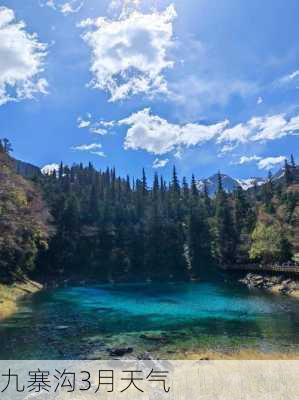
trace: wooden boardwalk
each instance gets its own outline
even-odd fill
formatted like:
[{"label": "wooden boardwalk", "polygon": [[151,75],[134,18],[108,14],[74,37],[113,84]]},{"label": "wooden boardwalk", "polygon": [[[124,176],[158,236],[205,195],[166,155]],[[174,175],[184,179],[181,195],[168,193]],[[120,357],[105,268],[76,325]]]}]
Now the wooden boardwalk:
[{"label": "wooden boardwalk", "polygon": [[264,272],[283,273],[294,274],[299,275],[299,265],[290,265],[286,264],[282,265],[271,265],[249,264],[234,264],[236,265],[232,265],[222,266],[221,269],[226,270],[242,271],[257,272]]}]

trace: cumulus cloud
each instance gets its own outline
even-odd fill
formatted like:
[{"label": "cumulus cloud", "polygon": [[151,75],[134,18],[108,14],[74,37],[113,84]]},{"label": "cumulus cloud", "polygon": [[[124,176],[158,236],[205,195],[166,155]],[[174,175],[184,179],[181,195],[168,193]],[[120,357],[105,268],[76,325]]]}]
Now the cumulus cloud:
[{"label": "cumulus cloud", "polygon": [[188,147],[200,144],[208,141],[214,138],[222,132],[228,121],[224,121],[219,123],[208,125],[189,123],[184,125],[174,124],[169,122],[165,119],[151,113],[150,109],[146,108],[118,122],[119,125],[124,125],[129,126],[125,139],[124,145],[125,149],[142,149],[154,154],[162,155],[174,150],[177,150],[181,147]]},{"label": "cumulus cloud", "polygon": [[67,15],[79,12],[83,6],[84,5],[84,1],[80,0],[72,0],[65,2],[66,1],[54,0],[46,0],[44,1],[40,1],[40,5],[43,7],[46,6],[60,12],[64,15]]},{"label": "cumulus cloud", "polygon": [[241,165],[253,162],[253,161],[257,161],[261,160],[261,157],[254,155],[252,156],[244,156],[240,157],[239,162],[238,160],[237,164]]},{"label": "cumulus cloud", "polygon": [[21,21],[16,21],[14,11],[5,7],[0,7],[0,106],[10,101],[18,101],[24,99],[32,99],[36,93],[47,94],[48,83],[45,78],[41,78],[40,75],[43,71],[44,58],[46,55],[46,45],[39,42],[36,34],[27,33],[25,22]]},{"label": "cumulus cloud", "polygon": [[160,159],[156,158],[153,163],[153,168],[155,168],[156,169],[165,167],[168,164],[169,160],[170,159]]},{"label": "cumulus cloud", "polygon": [[282,156],[277,156],[279,157],[269,157],[262,159],[258,162],[258,168],[260,169],[269,170],[276,166],[281,165],[285,162],[286,157]]},{"label": "cumulus cloud", "polygon": [[235,164],[241,165],[249,163],[256,162],[257,165],[259,169],[268,170],[269,170],[275,167],[283,164],[286,158],[285,156],[269,157],[263,158],[259,156],[254,155],[252,156],[242,156]]},{"label": "cumulus cloud", "polygon": [[[144,150],[150,153],[158,155],[163,155],[172,152],[175,157],[180,158],[184,149],[194,146],[201,145],[210,141],[220,150],[220,154],[228,153],[241,145],[251,143],[262,143],[282,138],[287,135],[296,135],[299,130],[299,116],[288,117],[284,114],[279,114],[270,116],[254,117],[245,122],[230,126],[230,122],[226,120],[211,124],[197,123],[178,124],[172,123],[165,119],[152,113],[149,107],[132,114],[128,117],[117,121],[101,121],[97,124],[106,128],[108,132],[115,126],[128,126],[124,141],[124,149]],[[251,161],[259,161],[260,159],[255,156],[248,157],[243,155],[240,160],[241,165]]]},{"label": "cumulus cloud", "polygon": [[247,143],[251,141],[254,142],[260,142],[274,140],[281,138],[287,135],[292,134],[299,130],[299,116],[288,117],[284,114],[276,114],[276,115],[260,117],[252,117],[249,121],[235,125],[234,127],[225,129],[221,134],[217,140],[217,143],[235,144],[235,145]]},{"label": "cumulus cloud", "polygon": [[82,37],[91,49],[92,55],[90,69],[93,75],[91,85],[95,88],[110,92],[110,101],[116,101],[127,98],[136,94],[144,94],[152,96],[156,93],[168,93],[167,84],[164,75],[165,70],[173,67],[174,63],[168,57],[168,50],[173,44],[173,21],[176,16],[175,6],[169,5],[164,12],[154,11],[148,14],[144,14],[138,11],[134,11],[116,20],[112,20],[102,17],[95,19],[88,19],[81,22],[80,26],[86,30]]}]

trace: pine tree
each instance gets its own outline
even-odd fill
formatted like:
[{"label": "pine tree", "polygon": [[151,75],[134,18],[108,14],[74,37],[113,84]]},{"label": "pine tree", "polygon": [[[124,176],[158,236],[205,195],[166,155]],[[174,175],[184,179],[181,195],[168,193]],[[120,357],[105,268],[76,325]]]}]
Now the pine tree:
[{"label": "pine tree", "polygon": [[268,176],[267,182],[263,185],[262,190],[262,199],[265,204],[266,209],[268,212],[273,214],[275,210],[274,211],[274,206],[272,201],[274,196],[274,192],[273,179],[271,171],[269,171]]},{"label": "pine tree", "polygon": [[183,177],[182,184],[183,193],[184,201],[188,201],[187,200],[189,196],[189,188],[188,183],[186,177]]},{"label": "pine tree", "polygon": [[234,223],[232,215],[231,208],[227,195],[223,189],[221,173],[219,171],[218,176],[218,188],[215,201],[216,210],[215,211],[215,252],[219,261],[223,264],[232,263],[235,261],[236,239],[236,235]]},{"label": "pine tree", "polygon": [[142,193],[144,198],[146,198],[148,191],[147,182],[146,173],[145,175],[145,170],[143,167],[142,172]]},{"label": "pine tree", "polygon": [[287,159],[285,159],[285,164],[284,168],[285,172],[285,182],[287,186],[292,182],[292,176],[291,169],[288,163]]},{"label": "pine tree", "polygon": [[197,198],[199,194],[198,187],[197,189],[197,184],[195,178],[195,177],[192,173],[191,188],[191,193],[194,198]]},{"label": "pine tree", "polygon": [[235,236],[237,250],[236,255],[238,261],[246,262],[248,261],[250,238],[250,234],[252,231],[255,221],[255,216],[250,204],[244,191],[241,186],[237,186],[237,188],[234,193],[234,216],[235,228],[236,238]]},{"label": "pine tree", "polygon": [[218,193],[223,192],[222,176],[220,172],[221,171],[218,171],[217,178],[217,191]]},{"label": "pine tree", "polygon": [[206,213],[208,217],[210,217],[212,213],[211,199],[210,198],[208,189],[208,185],[206,181],[206,180],[204,181],[203,196],[205,208]]},{"label": "pine tree", "polygon": [[61,161],[58,172],[58,176],[60,181],[62,180],[64,171],[64,167],[62,161]]},{"label": "pine tree", "polygon": [[207,271],[209,267],[211,260],[211,247],[210,245],[211,241],[209,227],[206,213],[202,204],[193,204],[190,210],[190,214],[188,226],[189,227],[188,238],[189,254],[191,263],[192,271],[192,275],[198,277],[204,275]]},{"label": "pine tree", "polygon": [[172,192],[178,195],[180,194],[180,186],[175,166],[173,166],[172,179],[171,184],[171,188]]}]

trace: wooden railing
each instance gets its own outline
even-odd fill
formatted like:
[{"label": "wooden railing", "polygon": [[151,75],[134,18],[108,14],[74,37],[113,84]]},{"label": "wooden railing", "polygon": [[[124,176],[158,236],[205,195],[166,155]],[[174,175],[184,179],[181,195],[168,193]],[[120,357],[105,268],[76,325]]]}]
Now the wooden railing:
[{"label": "wooden railing", "polygon": [[250,264],[233,264],[235,265],[231,265],[221,266],[221,269],[226,270],[244,271],[265,272],[275,272],[284,273],[299,274],[299,265],[291,264],[284,264],[280,265],[276,264],[272,265]]}]

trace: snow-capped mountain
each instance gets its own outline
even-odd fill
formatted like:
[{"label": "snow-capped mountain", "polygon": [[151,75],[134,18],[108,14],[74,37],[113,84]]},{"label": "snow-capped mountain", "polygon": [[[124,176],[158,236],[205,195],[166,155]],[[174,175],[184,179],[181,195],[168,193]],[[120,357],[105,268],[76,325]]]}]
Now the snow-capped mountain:
[{"label": "snow-capped mountain", "polygon": [[236,179],[237,183],[243,188],[241,189],[247,190],[256,185],[259,186],[265,183],[266,181],[265,179],[256,177],[257,178],[241,179]]},{"label": "snow-capped mountain", "polygon": [[41,171],[43,175],[51,175],[54,171],[58,172],[59,168],[59,164],[55,163],[51,163],[53,164],[48,164],[41,168]]},{"label": "snow-capped mountain", "polygon": [[[222,183],[224,190],[228,192],[232,192],[237,186],[241,186],[245,190],[249,189],[255,185],[259,186],[266,182],[266,180],[262,178],[237,179],[235,179],[225,174],[221,174],[222,179]],[[205,181],[208,188],[208,193],[213,196],[217,190],[218,184],[218,174],[215,174],[206,179],[198,180],[198,186],[199,190],[203,190]]]}]

